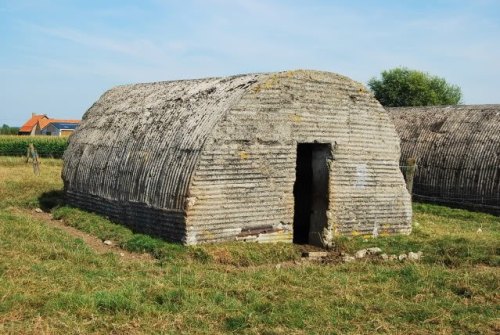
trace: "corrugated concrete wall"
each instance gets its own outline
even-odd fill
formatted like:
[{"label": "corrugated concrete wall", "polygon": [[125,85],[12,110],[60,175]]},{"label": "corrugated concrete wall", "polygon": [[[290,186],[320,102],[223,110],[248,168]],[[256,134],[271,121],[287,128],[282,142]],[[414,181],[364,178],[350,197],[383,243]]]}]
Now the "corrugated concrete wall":
[{"label": "corrugated concrete wall", "polygon": [[109,90],[86,112],[78,129],[70,138],[69,145],[64,157],[63,177],[67,201],[73,205],[104,214],[136,230],[161,236],[174,241],[181,241],[186,239],[184,204],[192,174],[206,139],[226,112],[256,80],[256,74],[224,78],[214,78],[121,86]]},{"label": "corrugated concrete wall", "polygon": [[490,212],[496,214],[500,214],[500,105],[466,105],[464,106],[455,106],[392,108],[387,109],[394,121],[397,130],[401,138],[401,165],[405,165],[406,159],[411,157],[416,158],[418,166],[414,181],[414,196],[417,200],[434,202]]},{"label": "corrugated concrete wall", "polygon": [[347,78],[329,73],[306,71],[297,71],[272,75],[249,90],[215,130],[203,150],[190,192],[191,204],[188,214],[188,243],[238,239],[263,241],[274,240],[291,241],[294,203],[293,188],[295,173],[297,143],[332,143],[333,157],[330,167],[330,207],[327,213],[329,226],[324,231],[323,240],[327,245],[336,234],[373,235],[410,232],[411,206],[398,165],[399,145],[397,136],[387,114],[375,99],[359,84]]},{"label": "corrugated concrete wall", "polygon": [[399,145],[395,131],[385,111],[363,86],[344,77],[329,73],[310,71],[294,71],[275,74],[248,75],[226,78],[134,85],[116,88],[108,92],[87,112],[81,125],[70,141],[63,174],[68,201],[72,204],[103,213],[138,230],[191,244],[227,240],[291,241],[294,205],[293,188],[295,173],[297,143],[314,142],[331,143],[333,160],[329,163],[330,173],[328,223],[321,237],[326,245],[335,234],[366,234],[373,235],[411,232],[411,205],[398,167]]}]

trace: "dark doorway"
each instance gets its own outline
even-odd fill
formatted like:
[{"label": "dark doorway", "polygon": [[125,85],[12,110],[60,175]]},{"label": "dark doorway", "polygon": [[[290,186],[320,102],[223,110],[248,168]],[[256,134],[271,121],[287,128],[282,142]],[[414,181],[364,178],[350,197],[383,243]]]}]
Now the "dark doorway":
[{"label": "dark doorway", "polygon": [[331,144],[309,143],[299,143],[297,147],[296,174],[296,179],[294,187],[294,197],[295,201],[294,212],[294,228],[293,239],[294,243],[303,244],[311,244],[319,246],[323,246],[322,234],[323,230],[327,223],[327,218],[326,213],[329,203],[329,174],[328,161],[331,160]]}]

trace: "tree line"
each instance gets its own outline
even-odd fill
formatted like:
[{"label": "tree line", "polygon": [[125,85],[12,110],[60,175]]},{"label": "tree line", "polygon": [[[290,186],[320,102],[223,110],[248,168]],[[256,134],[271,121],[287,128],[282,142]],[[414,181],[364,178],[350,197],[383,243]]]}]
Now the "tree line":
[{"label": "tree line", "polygon": [[8,124],[3,124],[1,128],[0,129],[0,135],[17,135],[19,131],[19,127],[13,127],[6,125]]}]

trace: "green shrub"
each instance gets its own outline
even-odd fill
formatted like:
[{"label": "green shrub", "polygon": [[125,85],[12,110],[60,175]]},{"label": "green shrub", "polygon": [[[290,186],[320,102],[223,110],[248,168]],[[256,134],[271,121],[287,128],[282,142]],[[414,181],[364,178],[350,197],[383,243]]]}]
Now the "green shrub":
[{"label": "green shrub", "polygon": [[0,135],[0,156],[22,156],[26,155],[27,149],[30,143],[33,143],[40,157],[46,157],[61,158],[68,145],[68,138],[64,137],[46,136],[22,136]]}]

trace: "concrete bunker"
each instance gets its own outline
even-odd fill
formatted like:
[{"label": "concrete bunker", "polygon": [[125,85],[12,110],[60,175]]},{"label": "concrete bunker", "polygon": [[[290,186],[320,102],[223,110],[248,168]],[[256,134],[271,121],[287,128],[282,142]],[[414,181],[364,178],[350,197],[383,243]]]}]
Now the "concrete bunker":
[{"label": "concrete bunker", "polygon": [[413,185],[413,197],[419,201],[430,202],[500,215],[500,105],[459,105],[455,106],[435,106],[392,108],[387,108],[401,139],[401,165],[404,166],[409,158],[416,159],[417,167]]},{"label": "concrete bunker", "polygon": [[335,236],[352,235],[408,234],[411,230],[411,203],[399,166],[399,142],[393,126],[385,110],[362,85],[347,78],[333,73],[301,70],[293,71],[120,86],[107,91],[85,114],[81,125],[71,138],[64,159],[63,177],[68,204],[103,214],[138,231],[187,244],[237,240],[241,241],[309,243],[322,246],[331,244]]}]

